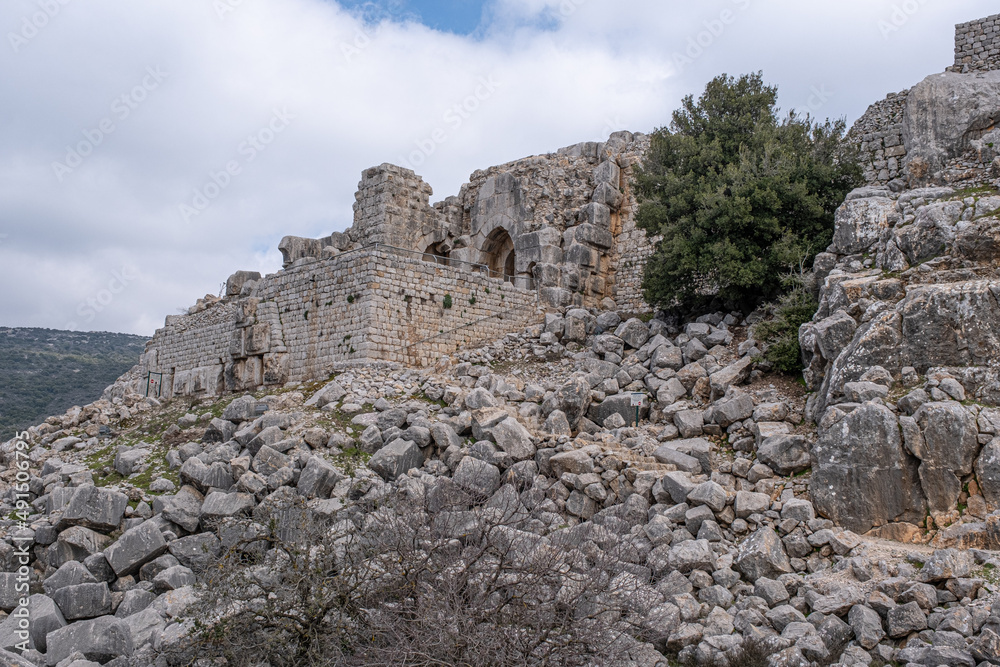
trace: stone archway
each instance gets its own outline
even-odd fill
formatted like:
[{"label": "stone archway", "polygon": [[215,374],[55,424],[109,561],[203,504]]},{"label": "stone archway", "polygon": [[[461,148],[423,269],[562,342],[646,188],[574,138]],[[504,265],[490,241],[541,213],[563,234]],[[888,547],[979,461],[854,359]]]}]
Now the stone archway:
[{"label": "stone archway", "polygon": [[424,261],[438,264],[449,265],[449,252],[442,247],[444,243],[432,243],[423,251],[422,260]]},{"label": "stone archway", "polygon": [[488,236],[482,248],[483,262],[489,268],[491,276],[502,278],[508,282],[514,283],[516,272],[516,257],[513,240],[505,229],[498,227]]}]

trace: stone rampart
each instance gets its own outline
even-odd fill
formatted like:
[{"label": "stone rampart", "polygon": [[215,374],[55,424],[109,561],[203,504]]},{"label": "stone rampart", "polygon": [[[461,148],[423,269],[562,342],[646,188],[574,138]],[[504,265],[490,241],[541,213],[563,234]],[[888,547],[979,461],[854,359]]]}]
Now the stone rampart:
[{"label": "stone rampart", "polygon": [[304,258],[288,269],[256,281],[246,296],[230,296],[189,315],[171,316],[151,340],[142,359],[143,378],[147,372],[164,373],[164,395],[210,395],[325,377],[338,362],[392,361],[414,365],[429,365],[460,348],[496,339],[541,320],[537,294],[462,264],[442,265],[376,246],[321,259]]},{"label": "stone rampart", "polygon": [[979,71],[990,71],[1000,69],[1000,13],[978,20],[956,25],[955,64],[948,71],[964,73]]}]

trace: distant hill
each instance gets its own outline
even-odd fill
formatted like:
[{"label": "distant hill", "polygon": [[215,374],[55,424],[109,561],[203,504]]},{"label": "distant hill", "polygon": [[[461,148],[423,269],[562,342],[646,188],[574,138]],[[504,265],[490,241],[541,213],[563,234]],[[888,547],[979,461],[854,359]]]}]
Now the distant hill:
[{"label": "distant hill", "polygon": [[84,405],[98,399],[106,387],[137,363],[147,340],[140,336],[112,333],[88,333],[30,328],[0,328],[0,441],[7,440],[17,432],[52,415],[61,414],[74,405]]}]

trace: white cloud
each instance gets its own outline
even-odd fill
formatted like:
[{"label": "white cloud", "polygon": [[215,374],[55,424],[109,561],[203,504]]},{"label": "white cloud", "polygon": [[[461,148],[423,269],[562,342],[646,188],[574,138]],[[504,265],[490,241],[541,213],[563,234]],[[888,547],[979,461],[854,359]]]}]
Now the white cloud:
[{"label": "white cloud", "polygon": [[[164,318],[212,291],[235,269],[278,270],[277,243],[284,234],[322,235],[351,224],[353,194],[363,168],[384,162],[418,162],[436,128],[446,135],[416,168],[440,198],[455,193],[473,170],[625,129],[648,131],[667,122],[683,94],[698,94],[708,79],[721,72],[736,74],[763,68],[767,79],[780,85],[784,106],[806,106],[816,89],[828,92],[818,115],[857,117],[869,103],[950,64],[953,23],[992,13],[988,2],[952,4],[910,1],[920,8],[885,37],[878,22],[892,19],[895,2],[850,0],[838,3],[744,0],[689,3],[672,0],[496,0],[487,12],[488,24],[473,38],[440,33],[413,22],[366,24],[334,3],[317,0],[243,0],[222,16],[206,0],[149,0],[138,4],[103,0],[12,0],[0,6],[0,97],[0,273],[0,321],[2,325],[93,328],[149,334]],[[129,264],[142,272],[89,322],[81,322],[80,305],[106,289],[113,272]],[[213,176],[225,185],[207,208],[185,223],[179,206],[194,203],[195,190],[213,192]],[[681,72],[675,69],[674,56],[700,37],[706,46]],[[53,168],[82,144],[93,148],[70,173]],[[60,8],[35,32],[24,28],[44,6]],[[294,116],[279,133],[268,127],[277,109]],[[250,138],[268,139],[265,150],[249,150]],[[239,171],[227,179],[217,175],[232,161]],[[153,87],[149,68],[166,73]],[[735,17],[718,30],[725,9]],[[96,141],[102,122],[114,128]]]}]

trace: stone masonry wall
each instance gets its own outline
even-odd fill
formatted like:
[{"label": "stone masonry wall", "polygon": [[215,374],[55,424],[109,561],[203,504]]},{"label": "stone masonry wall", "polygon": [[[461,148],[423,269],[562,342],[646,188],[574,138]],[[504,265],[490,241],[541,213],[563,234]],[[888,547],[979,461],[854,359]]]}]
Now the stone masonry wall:
[{"label": "stone masonry wall", "polygon": [[[452,354],[459,349],[495,340],[542,320],[544,312],[539,309],[537,293],[469,269],[463,265],[443,266],[429,262],[415,261],[387,251],[371,252],[368,287],[372,320],[367,336],[369,358],[407,363],[421,366],[435,363],[441,356]],[[444,308],[445,295],[451,295],[451,308]]]},{"label": "stone masonry wall", "polygon": [[[142,372],[164,372],[164,395],[208,395],[326,377],[338,362],[391,361],[426,366],[462,347],[496,339],[542,320],[537,293],[459,266],[443,266],[383,249],[367,248],[323,259],[299,259],[294,267],[260,279],[247,296],[229,297],[191,315],[171,316],[148,344],[142,360]],[[451,294],[452,308],[444,308],[445,296]]]},{"label": "stone masonry wall", "polygon": [[989,71],[1000,69],[1000,14],[957,25],[956,30],[955,64],[947,70],[955,72]]},{"label": "stone masonry wall", "polygon": [[903,141],[903,116],[909,90],[888,95],[885,99],[871,105],[864,115],[854,124],[847,136],[848,141],[852,142],[859,148],[861,161],[866,182],[870,184],[885,184],[903,174],[903,163],[907,152]]}]

